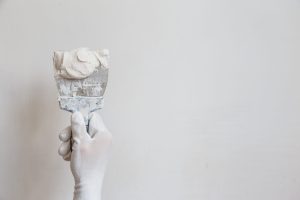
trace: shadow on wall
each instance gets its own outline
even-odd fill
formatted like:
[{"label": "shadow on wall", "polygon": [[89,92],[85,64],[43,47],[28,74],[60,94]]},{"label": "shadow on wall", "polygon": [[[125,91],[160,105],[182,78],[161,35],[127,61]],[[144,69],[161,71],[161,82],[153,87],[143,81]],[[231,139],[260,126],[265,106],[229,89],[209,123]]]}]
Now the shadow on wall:
[{"label": "shadow on wall", "polygon": [[19,170],[19,177],[21,177],[21,182],[17,183],[23,185],[23,191],[20,192],[28,199],[42,199],[49,200],[53,198],[45,188],[53,188],[53,184],[57,183],[57,181],[53,175],[53,171],[55,163],[55,160],[59,158],[57,154],[57,136],[56,129],[58,128],[55,122],[57,118],[57,112],[52,112],[59,109],[58,108],[56,97],[53,93],[49,92],[49,86],[43,81],[42,83],[34,81],[21,92],[20,97],[10,106],[16,106],[13,108],[14,112],[13,117],[16,123],[14,130],[18,136],[18,143],[20,147],[16,153],[18,155],[17,166],[22,166]]},{"label": "shadow on wall", "polygon": [[[19,102],[18,105],[19,106],[17,110],[19,111],[18,118],[19,116],[18,122],[20,122],[22,127],[22,128],[26,134],[24,134],[25,138],[23,139],[30,138],[34,138],[38,133],[39,126],[42,124],[45,116],[45,112],[47,112],[48,108],[47,103],[45,97],[47,95],[45,89],[40,83],[35,83],[37,84],[32,84],[30,88],[27,92],[27,98],[23,99],[23,101]],[[50,113],[47,114],[51,114],[51,111]]]},{"label": "shadow on wall", "polygon": [[0,9],[2,5],[3,5],[4,1],[5,0],[0,0]]}]

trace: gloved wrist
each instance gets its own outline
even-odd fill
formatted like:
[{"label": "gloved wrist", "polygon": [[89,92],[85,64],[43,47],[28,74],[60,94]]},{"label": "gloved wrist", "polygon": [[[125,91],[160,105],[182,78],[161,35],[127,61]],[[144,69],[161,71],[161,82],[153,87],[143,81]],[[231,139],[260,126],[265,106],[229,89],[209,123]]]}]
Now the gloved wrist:
[{"label": "gloved wrist", "polygon": [[101,195],[102,181],[97,183],[95,182],[79,182],[75,183],[74,192],[74,200],[101,200]]},{"label": "gloved wrist", "polygon": [[77,177],[77,179],[75,179],[74,194],[74,200],[100,200],[101,198],[101,191],[104,177],[105,169],[95,172],[91,172],[91,174],[85,176],[80,178],[80,181]]}]

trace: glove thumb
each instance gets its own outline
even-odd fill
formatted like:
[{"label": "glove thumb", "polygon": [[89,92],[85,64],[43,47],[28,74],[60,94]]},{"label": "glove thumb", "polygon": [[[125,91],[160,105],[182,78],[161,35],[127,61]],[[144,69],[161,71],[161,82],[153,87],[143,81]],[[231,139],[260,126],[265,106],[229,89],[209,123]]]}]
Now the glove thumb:
[{"label": "glove thumb", "polygon": [[101,116],[100,115],[96,113],[92,113],[89,123],[89,134],[92,138],[97,134],[102,132],[106,132],[107,130],[107,129],[103,121]]},{"label": "glove thumb", "polygon": [[84,119],[81,113],[80,112],[76,112],[72,114],[71,119],[72,136],[73,140],[75,138],[79,139],[87,136],[88,133],[87,133],[85,124]]}]

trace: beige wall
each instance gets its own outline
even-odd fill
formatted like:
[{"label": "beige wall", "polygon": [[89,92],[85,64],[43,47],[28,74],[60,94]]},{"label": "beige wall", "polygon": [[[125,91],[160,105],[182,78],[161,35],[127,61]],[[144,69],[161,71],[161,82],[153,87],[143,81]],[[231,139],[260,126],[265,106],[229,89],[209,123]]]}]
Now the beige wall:
[{"label": "beige wall", "polygon": [[221,0],[206,1],[142,0],[85,0],[0,0],[0,87],[1,91],[0,112],[0,200],[64,200],[72,198],[73,181],[67,164],[57,154],[59,131],[69,124],[69,114],[59,110],[56,100],[57,95],[52,72],[52,50],[64,50],[84,46],[95,48],[108,48],[111,52],[111,69],[105,107],[101,112],[114,137],[114,148],[104,187],[104,200],[300,200],[300,21],[300,2],[296,0],[253,0],[249,1]]}]

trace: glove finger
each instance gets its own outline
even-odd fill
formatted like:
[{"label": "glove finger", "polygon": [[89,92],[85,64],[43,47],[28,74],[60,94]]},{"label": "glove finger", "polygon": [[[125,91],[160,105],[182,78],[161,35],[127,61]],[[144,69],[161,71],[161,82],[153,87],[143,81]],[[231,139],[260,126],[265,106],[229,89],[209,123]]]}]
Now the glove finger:
[{"label": "glove finger", "polygon": [[107,132],[107,129],[103,121],[101,116],[100,115],[96,113],[92,113],[91,116],[89,123],[89,134],[92,138],[98,133],[103,132]]},{"label": "glove finger", "polygon": [[72,132],[71,131],[71,126],[66,127],[68,128],[63,129],[59,135],[59,139],[64,142],[68,141],[69,140],[70,140]]},{"label": "glove finger", "polygon": [[71,159],[71,153],[73,152],[69,151],[64,157],[63,155],[63,159],[66,161],[70,161]]},{"label": "glove finger", "polygon": [[71,144],[70,144],[71,142],[69,141],[67,142],[63,142],[60,146],[58,151],[59,155],[64,156],[70,152],[71,150]]},{"label": "glove finger", "polygon": [[72,137],[75,138],[82,138],[88,136],[88,134],[86,130],[86,127],[83,116],[82,115],[80,112],[76,112],[72,114],[71,119],[71,123]]},{"label": "glove finger", "polygon": [[78,138],[73,138],[72,141],[72,151],[74,152],[79,149],[80,141]]}]

